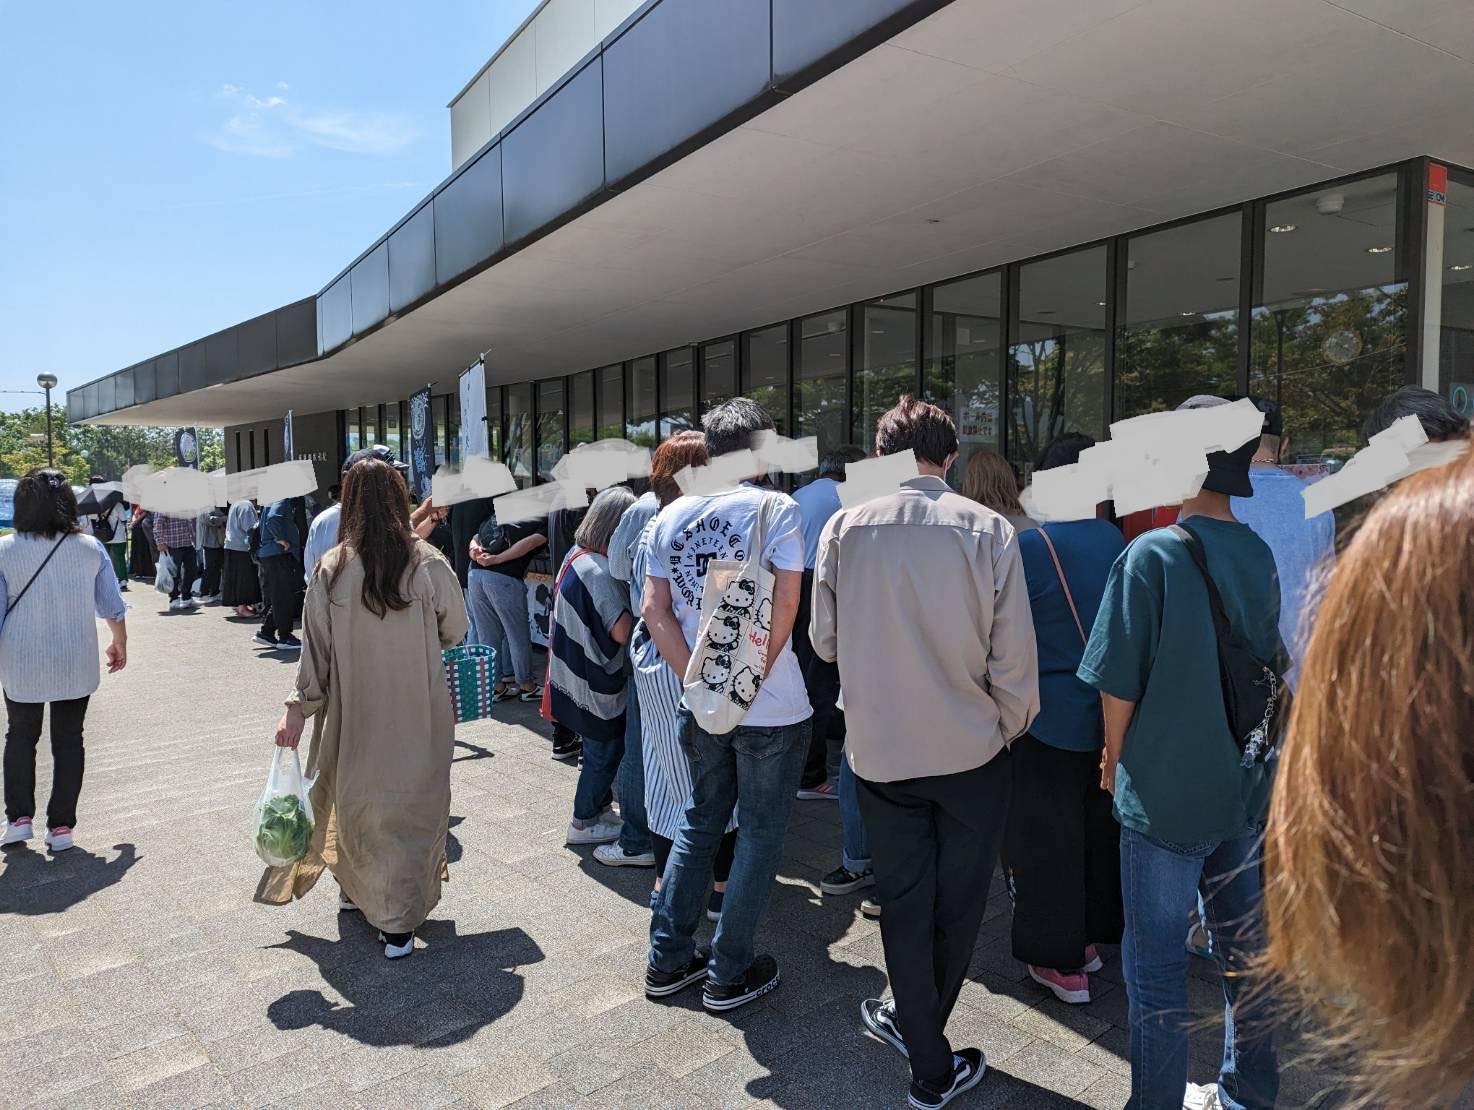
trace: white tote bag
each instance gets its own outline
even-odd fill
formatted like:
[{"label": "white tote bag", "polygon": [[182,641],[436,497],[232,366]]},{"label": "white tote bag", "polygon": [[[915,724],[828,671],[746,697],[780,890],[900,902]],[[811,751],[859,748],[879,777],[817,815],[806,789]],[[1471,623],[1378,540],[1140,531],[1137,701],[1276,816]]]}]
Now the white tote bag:
[{"label": "white tote bag", "polygon": [[774,576],[761,565],[770,515],[775,511],[776,497],[766,494],[756,524],[754,540],[746,560],[712,560],[706,567],[701,604],[702,616],[689,665],[684,677],[684,702],[699,727],[714,736],[729,733],[741,723],[760,690],[766,666],[770,632]]}]

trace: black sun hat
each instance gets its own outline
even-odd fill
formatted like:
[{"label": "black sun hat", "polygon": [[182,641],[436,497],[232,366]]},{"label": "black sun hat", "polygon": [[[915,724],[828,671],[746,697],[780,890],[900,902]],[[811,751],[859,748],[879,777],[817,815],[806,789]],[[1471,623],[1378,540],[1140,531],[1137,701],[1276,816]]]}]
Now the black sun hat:
[{"label": "black sun hat", "polygon": [[408,475],[409,467],[406,463],[399,461],[388,447],[376,444],[355,452],[346,459],[343,465],[341,473],[346,475],[349,469],[357,463],[369,460],[378,460],[389,464],[402,475]]},{"label": "black sun hat", "polygon": [[[1253,497],[1254,491],[1249,475],[1253,457],[1261,443],[1257,436],[1233,451],[1218,451],[1207,453],[1208,473],[1202,484],[1203,489],[1235,497]],[[1195,395],[1177,406],[1178,411],[1216,407],[1230,403],[1226,398],[1207,395]]]}]

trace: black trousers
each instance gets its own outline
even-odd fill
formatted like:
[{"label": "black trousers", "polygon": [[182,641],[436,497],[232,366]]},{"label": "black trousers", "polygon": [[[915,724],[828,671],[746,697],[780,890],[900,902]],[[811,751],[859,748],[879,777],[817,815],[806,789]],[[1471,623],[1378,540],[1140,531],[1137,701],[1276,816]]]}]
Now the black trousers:
[{"label": "black trousers", "polygon": [[1099,753],[1059,750],[1025,733],[1011,747],[1013,792],[1003,857],[1014,895],[1012,950],[1016,959],[1035,966],[1070,971],[1083,967],[1086,944],[1119,944],[1123,930],[1118,825],[1113,816],[1111,795],[1099,788]]},{"label": "black trousers", "polygon": [[[714,859],[712,870],[713,882],[725,883],[729,876],[735,855],[737,831],[734,829],[723,836]],[[673,841],[651,832],[652,847],[656,863],[656,875],[662,875],[673,848]]]},{"label": "black trousers", "polygon": [[1011,790],[1010,756],[1004,751],[981,767],[955,774],[881,783],[856,778],[859,806],[870,838],[878,899],[885,910],[881,918],[882,941],[900,1029],[909,1053],[914,1079],[937,1083],[952,1073],[952,1051],[944,1030],[969,968],[1004,833]]},{"label": "black trousers", "polygon": [[170,601],[182,598],[188,601],[192,596],[193,582],[198,575],[197,548],[191,547],[172,547],[168,549],[168,554],[175,565],[174,585],[170,593]]},{"label": "black trousers", "polygon": [[298,598],[303,586],[301,567],[297,560],[288,554],[261,559],[264,595],[269,607],[260,631],[269,638],[280,639],[292,634]]},{"label": "black trousers", "polygon": [[[76,825],[76,810],[84,773],[83,726],[89,698],[50,702],[50,727],[53,762],[53,781],[48,803],[47,828],[70,827]],[[5,704],[8,718],[3,760],[5,810],[8,821],[35,817],[35,753],[40,737],[46,703],[14,702],[6,695]]]},{"label": "black trousers", "polygon": [[804,570],[803,586],[792,638],[793,647],[803,673],[807,693],[813,710],[810,747],[800,782],[801,789],[812,788],[836,777],[845,734],[843,713],[836,706],[840,689],[839,672],[836,664],[821,660],[814,654],[809,636],[814,570]]},{"label": "black trousers", "polygon": [[211,597],[221,593],[224,552],[223,548],[215,548],[207,547],[203,549],[204,565],[201,590],[204,596]]}]

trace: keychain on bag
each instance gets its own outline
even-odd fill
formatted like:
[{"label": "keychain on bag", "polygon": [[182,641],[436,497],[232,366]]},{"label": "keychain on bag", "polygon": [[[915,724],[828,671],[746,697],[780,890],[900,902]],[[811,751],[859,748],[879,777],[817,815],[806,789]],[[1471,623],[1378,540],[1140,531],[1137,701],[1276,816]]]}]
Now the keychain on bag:
[{"label": "keychain on bag", "polygon": [[312,839],[315,823],[309,796],[313,782],[304,778],[296,748],[276,747],[266,787],[256,808],[255,847],[259,858],[269,866],[278,867],[295,863],[306,855]]}]

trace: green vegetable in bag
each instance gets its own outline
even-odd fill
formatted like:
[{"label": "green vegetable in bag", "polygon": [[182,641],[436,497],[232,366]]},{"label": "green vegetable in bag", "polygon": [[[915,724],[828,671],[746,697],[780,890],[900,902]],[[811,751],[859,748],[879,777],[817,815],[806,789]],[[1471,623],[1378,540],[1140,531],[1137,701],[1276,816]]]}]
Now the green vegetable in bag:
[{"label": "green vegetable in bag", "polygon": [[306,854],[314,828],[312,817],[302,806],[297,795],[280,795],[269,800],[261,807],[256,836],[257,853],[268,865],[281,866],[300,860]]}]

